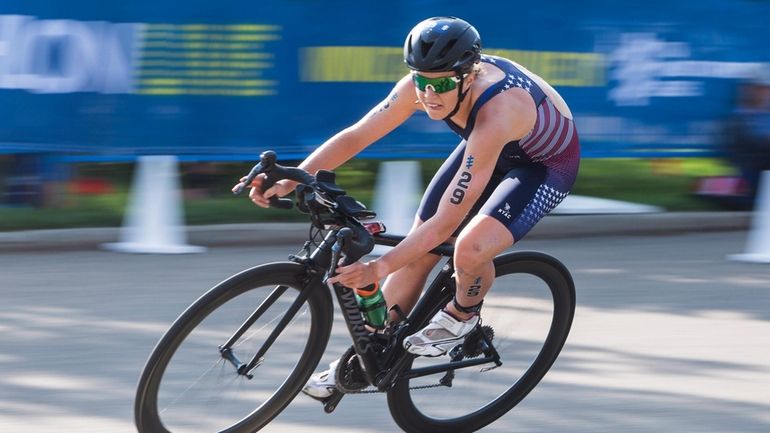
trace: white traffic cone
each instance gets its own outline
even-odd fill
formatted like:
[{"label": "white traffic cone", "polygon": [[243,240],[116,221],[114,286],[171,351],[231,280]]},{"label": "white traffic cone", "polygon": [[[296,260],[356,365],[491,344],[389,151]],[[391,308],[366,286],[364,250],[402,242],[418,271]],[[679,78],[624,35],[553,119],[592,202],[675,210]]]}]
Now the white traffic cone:
[{"label": "white traffic cone", "polygon": [[187,245],[177,166],[176,156],[140,156],[138,160],[130,194],[126,213],[121,231],[120,242],[116,243],[102,244],[103,248],[118,252],[172,254],[205,252],[205,247]]},{"label": "white traffic cone", "polygon": [[752,216],[752,222],[747,241],[746,253],[727,256],[732,260],[760,263],[770,263],[770,171],[764,171],[761,176],[759,187],[757,192],[754,210]]},{"label": "white traffic cone", "polygon": [[[373,210],[377,213],[377,219],[385,224],[387,233],[397,235],[406,235],[412,227],[422,191],[421,171],[419,161],[388,161],[380,164],[375,190]],[[384,255],[391,247],[376,245],[372,255]]]}]

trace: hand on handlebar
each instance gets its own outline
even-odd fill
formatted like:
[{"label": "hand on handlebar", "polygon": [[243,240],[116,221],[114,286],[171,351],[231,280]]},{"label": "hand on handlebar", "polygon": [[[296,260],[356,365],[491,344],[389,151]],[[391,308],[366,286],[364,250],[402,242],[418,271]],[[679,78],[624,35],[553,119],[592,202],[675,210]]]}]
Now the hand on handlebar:
[{"label": "hand on handlebar", "polygon": [[[262,186],[266,178],[265,174],[257,175],[250,185],[249,199],[260,207],[267,208],[271,206],[269,200],[271,196],[283,197],[289,194],[295,189],[297,182],[289,180],[282,180],[277,182],[272,186],[262,193]],[[241,182],[246,181],[247,177],[245,176],[240,179]],[[238,184],[231,189],[235,192]]]}]

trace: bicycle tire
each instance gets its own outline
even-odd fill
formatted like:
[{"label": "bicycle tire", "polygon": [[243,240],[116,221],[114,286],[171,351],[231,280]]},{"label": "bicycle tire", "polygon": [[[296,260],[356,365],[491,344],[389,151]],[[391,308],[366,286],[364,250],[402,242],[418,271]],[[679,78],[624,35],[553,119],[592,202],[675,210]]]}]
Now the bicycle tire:
[{"label": "bicycle tire", "polygon": [[[281,412],[301,390],[323,354],[331,332],[333,307],[328,290],[316,290],[323,286],[308,286],[305,268],[297,263],[281,262],[258,266],[239,273],[218,284],[198,299],[179,316],[158,343],[148,359],[138,384],[135,403],[135,423],[140,433],[176,433],[185,431],[215,431],[226,433],[244,433],[258,431]],[[305,310],[296,316],[281,332],[266,354],[266,363],[253,370],[255,382],[237,374],[237,369],[220,355],[218,347],[226,341],[244,321],[242,317],[229,317],[232,310],[243,307],[245,311],[255,312],[256,308],[249,298],[261,298],[265,287],[280,291],[281,295],[265,312],[259,320],[268,320],[271,315],[277,317],[262,328],[251,330],[238,341],[237,350],[247,345],[262,345],[256,336],[281,315],[270,311],[291,302],[281,299],[305,291],[308,297],[301,306]],[[182,384],[176,385],[172,369],[178,365],[199,360],[198,337],[207,347],[203,360],[214,365],[209,369],[213,375],[219,369],[225,385],[244,386],[244,395],[255,396],[263,391],[247,387],[266,381],[280,380],[281,376],[274,378],[272,373],[290,369],[282,383],[263,403],[250,406],[245,402],[242,411],[251,411],[243,415],[234,415],[235,420],[219,421],[229,406],[207,411],[212,405],[207,399],[201,408],[194,404],[190,389],[208,379],[209,371],[198,377],[186,374],[186,370],[180,371]],[[275,358],[277,367],[263,370],[272,353],[281,351],[281,343],[301,346],[293,368],[279,354]],[[168,415],[168,408],[159,407],[159,391],[163,392],[163,407],[167,404],[165,388],[175,391],[187,386],[174,401],[169,393],[173,411]],[[220,394],[212,390],[212,398],[225,398],[233,389],[229,388]],[[247,364],[255,351],[243,353]],[[220,321],[233,321],[235,327],[220,325]],[[194,351],[191,356],[185,353],[189,345]],[[301,319],[307,325],[301,326],[296,323]],[[187,425],[200,421],[200,425]],[[289,357],[293,352],[286,348]],[[242,402],[233,396],[235,403]]]},{"label": "bicycle tire", "polygon": [[[506,414],[528,395],[540,381],[554,363],[566,340],[573,320],[575,307],[575,292],[573,280],[567,268],[556,259],[546,254],[535,252],[514,252],[498,256],[494,261],[496,274],[490,294],[494,293],[498,281],[507,276],[518,276],[523,273],[528,278],[541,280],[549,289],[553,304],[551,323],[541,349],[531,364],[522,375],[507,384],[501,385],[505,391],[479,408],[467,413],[457,413],[459,405],[446,403],[444,390],[452,389],[443,387],[437,388],[441,394],[432,394],[432,401],[449,406],[450,416],[436,416],[428,414],[415,403],[416,389],[412,389],[415,379],[398,381],[388,392],[387,399],[390,411],[394,420],[404,431],[428,433],[439,432],[470,432],[479,430]],[[422,323],[414,329],[421,329],[444,304],[439,304],[428,314],[421,318]],[[481,316],[484,323],[485,311],[488,307],[486,300]],[[449,362],[445,355],[443,362]],[[507,360],[502,357],[503,366]],[[411,361],[406,370],[412,366]]]}]

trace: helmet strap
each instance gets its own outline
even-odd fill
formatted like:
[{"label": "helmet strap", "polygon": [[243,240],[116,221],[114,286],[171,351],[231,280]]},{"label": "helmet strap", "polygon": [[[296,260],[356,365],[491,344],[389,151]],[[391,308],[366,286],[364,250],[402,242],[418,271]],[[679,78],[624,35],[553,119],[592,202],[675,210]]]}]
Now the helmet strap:
[{"label": "helmet strap", "polygon": [[460,79],[458,89],[458,99],[456,104],[453,110],[446,116],[441,120],[449,120],[453,116],[459,111],[460,105],[464,99],[468,91],[463,91],[464,79],[464,74],[460,73]]}]

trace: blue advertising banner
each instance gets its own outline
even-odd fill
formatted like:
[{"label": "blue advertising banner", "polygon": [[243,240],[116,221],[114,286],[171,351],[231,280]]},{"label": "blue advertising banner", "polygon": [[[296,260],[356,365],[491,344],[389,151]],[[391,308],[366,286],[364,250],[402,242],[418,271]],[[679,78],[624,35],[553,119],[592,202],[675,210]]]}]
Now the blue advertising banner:
[{"label": "blue advertising banner", "polygon": [[[486,53],[508,56],[546,79],[565,97],[575,115],[585,157],[711,155],[720,141],[723,120],[732,109],[736,84],[770,61],[765,41],[770,40],[770,1],[746,1],[548,1],[535,4],[495,1],[472,5],[467,2],[418,0],[384,3],[332,0],[321,2],[302,0],[149,2],[112,3],[87,0],[4,0],[0,6],[0,153],[53,152],[86,158],[117,159],[143,154],[171,153],[190,158],[218,160],[253,159],[262,149],[276,149],[282,158],[302,158],[334,133],[355,122],[389,93],[392,84],[407,72],[400,53],[404,37],[414,24],[430,15],[460,15],[480,29]],[[364,152],[364,156],[382,158],[445,157],[459,139],[442,124],[419,114]]]}]

